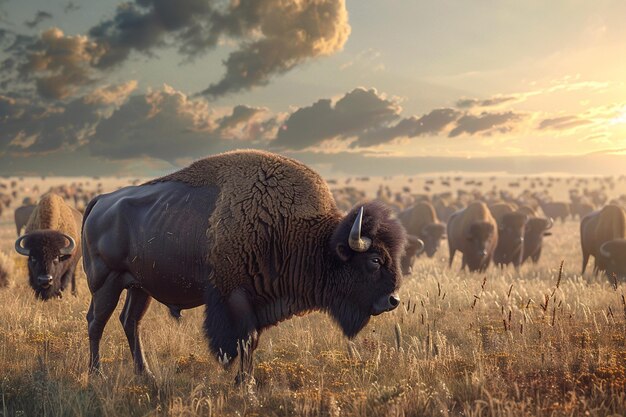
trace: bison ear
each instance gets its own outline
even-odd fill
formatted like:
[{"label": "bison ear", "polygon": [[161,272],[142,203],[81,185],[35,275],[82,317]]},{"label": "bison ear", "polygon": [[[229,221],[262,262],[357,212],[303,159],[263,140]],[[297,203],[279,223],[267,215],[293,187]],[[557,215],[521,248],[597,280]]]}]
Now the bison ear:
[{"label": "bison ear", "polygon": [[347,262],[350,258],[352,254],[351,249],[343,243],[338,243],[335,249],[337,255],[343,262]]}]

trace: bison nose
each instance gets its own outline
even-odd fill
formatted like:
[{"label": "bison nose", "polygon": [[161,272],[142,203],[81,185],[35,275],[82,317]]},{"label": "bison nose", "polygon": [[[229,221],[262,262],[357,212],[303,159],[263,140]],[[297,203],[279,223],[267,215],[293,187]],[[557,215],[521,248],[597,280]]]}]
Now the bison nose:
[{"label": "bison nose", "polygon": [[53,278],[52,276],[48,274],[49,275],[43,275],[38,277],[38,281],[39,285],[45,288],[49,287],[51,284],[53,280]]},{"label": "bison nose", "polygon": [[372,315],[378,315],[384,312],[393,310],[399,305],[400,301],[399,297],[394,294],[390,294],[392,295],[387,295],[380,298],[374,303],[372,311]]}]

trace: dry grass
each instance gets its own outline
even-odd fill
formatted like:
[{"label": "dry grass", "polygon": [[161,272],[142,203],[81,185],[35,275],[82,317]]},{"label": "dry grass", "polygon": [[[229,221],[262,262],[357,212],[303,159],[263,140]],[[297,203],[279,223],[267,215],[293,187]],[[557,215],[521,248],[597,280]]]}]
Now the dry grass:
[{"label": "dry grass", "polygon": [[[45,303],[36,301],[26,284],[24,260],[14,255],[14,288],[0,290],[0,416],[118,416],[122,415],[225,416],[407,416],[612,415],[626,413],[626,307],[623,300],[626,284],[614,285],[604,278],[581,277],[577,223],[556,224],[539,265],[525,265],[520,271],[491,269],[485,274],[458,273],[459,259],[451,271],[443,258],[417,261],[414,275],[406,279],[401,292],[403,303],[396,311],[376,317],[354,341],[347,341],[325,315],[317,314],[289,320],[263,334],[256,358],[256,386],[234,387],[234,371],[224,371],[208,354],[207,344],[201,333],[202,309],[185,311],[180,323],[173,321],[164,307],[154,302],[143,322],[142,332],[149,362],[158,379],[154,386],[133,375],[131,357],[118,317],[122,301],[106,329],[101,348],[105,377],[87,377],[88,346],[85,316],[90,298],[83,275],[79,280],[79,295]],[[564,263],[560,280],[558,271],[562,259]]]}]

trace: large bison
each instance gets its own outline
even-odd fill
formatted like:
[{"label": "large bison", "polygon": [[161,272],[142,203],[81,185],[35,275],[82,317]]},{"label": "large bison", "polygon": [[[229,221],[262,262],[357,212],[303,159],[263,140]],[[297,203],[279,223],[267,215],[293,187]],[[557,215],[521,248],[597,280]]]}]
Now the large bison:
[{"label": "large bison", "polygon": [[470,204],[465,208],[454,213],[451,217],[448,223],[448,240],[450,256],[449,261],[451,267],[456,250],[463,252],[462,265],[463,270],[467,264],[470,271],[484,271],[492,260],[493,254],[498,242],[498,232],[497,225],[488,208],[483,202],[475,201]]},{"label": "large bison", "polygon": [[498,243],[494,252],[494,263],[502,267],[512,263],[516,269],[521,265],[523,257],[525,236],[525,229],[528,219],[525,213],[511,212],[502,215],[498,222]]},{"label": "large bison", "polygon": [[428,257],[433,257],[440,245],[441,240],[445,238],[445,225],[439,222],[436,212],[433,206],[430,202],[423,201],[416,204],[398,214],[398,218],[406,230],[409,235],[413,235],[422,240],[424,244],[424,251]]},{"label": "large bison", "polygon": [[[595,260],[594,271],[596,273],[600,271],[609,271],[609,265],[616,266],[615,260],[626,255],[626,253],[616,250],[622,247],[620,240],[626,238],[626,213],[621,207],[614,205],[608,205],[600,210],[587,215],[582,219],[580,227],[581,244],[583,256],[582,267],[582,273],[584,274],[590,255],[593,255]],[[618,275],[623,275],[626,271],[622,271]]]},{"label": "large bison", "polygon": [[137,186],[132,186],[94,198],[87,207],[83,227],[84,265],[92,298],[87,316],[90,347],[90,370],[99,370],[99,343],[105,326],[123,290],[127,289],[126,301],[120,318],[130,346],[136,372],[149,374],[138,333],[139,323],[152,297],[175,311],[206,305],[204,329],[212,351],[223,364],[230,364],[239,356],[239,381],[252,371],[252,357],[261,331],[294,315],[316,310],[328,312],[347,337],[354,337],[368,322],[371,317],[394,309],[400,304],[397,294],[401,277],[399,262],[405,243],[405,231],[388,208],[380,203],[367,203],[343,215],[337,208],[327,185],[317,173],[293,159],[261,151],[234,151],[209,157],[165,177]]},{"label": "large bison", "polygon": [[528,219],[525,227],[524,236],[524,245],[522,263],[524,263],[527,259],[531,259],[533,263],[537,263],[539,261],[542,251],[543,238],[552,234],[548,231],[553,225],[553,219],[548,219],[536,217],[532,217]]},{"label": "large bison", "polygon": [[80,231],[82,217],[81,213],[66,204],[62,198],[56,194],[48,193],[42,197],[40,201],[33,211],[25,228],[25,233],[15,241],[15,250],[20,254],[28,257],[29,283],[38,298],[45,300],[60,296],[70,282],[72,294],[76,294],[76,267],[81,256]]}]

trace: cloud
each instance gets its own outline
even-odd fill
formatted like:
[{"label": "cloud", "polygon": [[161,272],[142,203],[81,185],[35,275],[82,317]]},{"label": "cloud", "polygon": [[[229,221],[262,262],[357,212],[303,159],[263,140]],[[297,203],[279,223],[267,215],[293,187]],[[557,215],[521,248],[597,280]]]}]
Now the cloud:
[{"label": "cloud", "polygon": [[346,94],[335,103],[328,99],[322,99],[307,107],[300,108],[291,113],[279,130],[276,138],[271,146],[280,149],[287,149],[298,150],[308,148],[334,138],[347,138],[354,137],[370,129],[378,128],[398,119],[401,109],[398,103],[387,99],[377,93],[375,89],[368,90],[361,88],[357,88]]},{"label": "cloud", "polygon": [[432,111],[418,118],[414,116],[403,119],[394,126],[385,127],[365,132],[359,136],[358,140],[352,143],[350,147],[364,147],[377,145],[393,141],[395,139],[405,137],[409,138],[428,135],[436,135],[440,133],[461,116],[461,112],[448,108],[432,109]]},{"label": "cloud", "polygon": [[565,130],[592,123],[592,120],[583,119],[578,116],[562,116],[564,117],[551,118],[543,119],[539,124],[538,129],[541,130],[551,129],[558,130]]},{"label": "cloud", "polygon": [[484,135],[488,135],[495,132],[504,133],[508,132],[514,128],[516,123],[523,119],[526,116],[509,110],[508,112],[496,113],[483,112],[479,115],[467,114],[458,119],[455,126],[449,133],[448,137],[456,137],[463,134],[473,135],[479,133]]},{"label": "cloud", "polygon": [[73,147],[80,146],[90,137],[98,123],[110,113],[110,108],[126,100],[128,96],[136,86],[135,80],[119,85],[103,87],[94,91],[90,94],[72,101],[55,105],[44,104],[22,97],[0,96],[0,121],[2,125],[0,132],[0,153],[6,152],[19,155],[30,155],[50,152],[66,149],[71,152]]},{"label": "cloud", "polygon": [[488,107],[497,106],[501,104],[517,100],[517,97],[513,96],[497,96],[487,99],[483,99],[465,98],[461,99],[456,102],[456,107],[463,109],[468,109],[476,107]]},{"label": "cloud", "polygon": [[280,0],[239,1],[220,7],[207,0],[182,0],[175,2],[156,0],[143,0],[136,3],[125,3],[118,7],[113,18],[102,22],[90,29],[89,35],[104,51],[95,64],[99,69],[107,69],[126,61],[132,51],[149,54],[155,49],[171,44],[177,46],[180,53],[191,59],[216,47],[220,41],[230,39],[239,43],[235,51],[231,52],[225,61],[226,73],[221,80],[209,86],[200,94],[215,97],[268,84],[272,76],[281,74],[310,59],[335,53],[341,49],[347,40],[350,30],[344,0],[306,0],[295,2]]},{"label": "cloud", "polygon": [[[246,127],[250,128],[261,122],[252,119],[263,110],[240,106],[235,107],[230,114],[220,117],[217,111],[211,108],[206,99],[194,99],[168,86],[160,90],[131,96],[128,100],[113,112],[111,116],[101,121],[97,126],[87,145],[92,155],[114,160],[128,160],[147,157],[162,160],[174,164],[179,160],[189,158],[195,159],[210,154],[240,147],[251,147],[255,144],[249,136]],[[235,126],[243,128],[239,135],[234,130]]]},{"label": "cloud", "polygon": [[40,38],[29,47],[26,59],[19,67],[20,79],[25,80],[35,79],[36,89],[40,96],[50,99],[60,99],[68,97],[79,86],[84,86],[93,82],[89,66],[96,60],[100,53],[96,45],[84,36],[66,36],[59,28],[52,28],[43,32]]},{"label": "cloud", "polygon": [[24,24],[31,29],[39,25],[42,21],[53,18],[53,16],[51,13],[44,11],[38,11],[35,16],[31,21],[25,21]]}]

